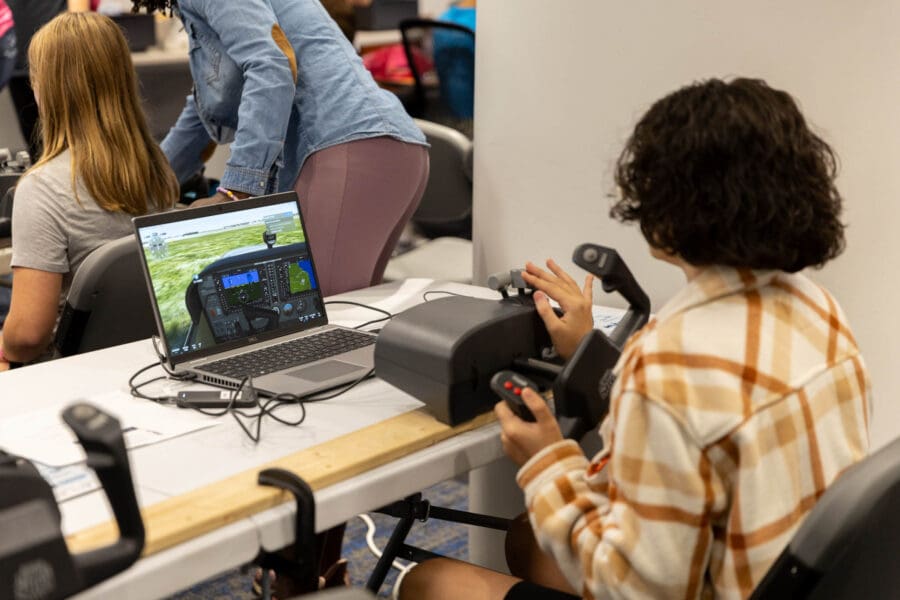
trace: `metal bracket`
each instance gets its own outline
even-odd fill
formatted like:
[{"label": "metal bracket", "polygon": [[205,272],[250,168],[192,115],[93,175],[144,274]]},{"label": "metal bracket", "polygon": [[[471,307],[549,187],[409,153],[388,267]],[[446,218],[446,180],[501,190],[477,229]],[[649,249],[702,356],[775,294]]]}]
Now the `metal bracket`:
[{"label": "metal bracket", "polygon": [[[318,557],[316,549],[315,522],[315,503],[312,490],[304,480],[292,472],[283,469],[271,468],[260,472],[258,476],[258,484],[273,487],[289,492],[294,496],[296,503],[295,539],[291,554],[292,558],[288,558],[281,552],[274,553],[262,551],[255,561],[265,570],[272,569],[284,573],[295,581],[303,589],[318,589]],[[264,572],[263,579],[267,578],[268,573]]]}]

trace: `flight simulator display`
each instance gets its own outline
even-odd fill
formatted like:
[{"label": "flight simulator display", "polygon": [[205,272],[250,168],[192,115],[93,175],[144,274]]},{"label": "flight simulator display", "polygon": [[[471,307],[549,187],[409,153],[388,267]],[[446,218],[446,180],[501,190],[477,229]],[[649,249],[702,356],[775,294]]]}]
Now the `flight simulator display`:
[{"label": "flight simulator display", "polygon": [[168,345],[173,356],[268,332],[297,328],[324,316],[315,275],[296,203],[288,202],[250,210],[207,216],[140,229],[140,237]]}]

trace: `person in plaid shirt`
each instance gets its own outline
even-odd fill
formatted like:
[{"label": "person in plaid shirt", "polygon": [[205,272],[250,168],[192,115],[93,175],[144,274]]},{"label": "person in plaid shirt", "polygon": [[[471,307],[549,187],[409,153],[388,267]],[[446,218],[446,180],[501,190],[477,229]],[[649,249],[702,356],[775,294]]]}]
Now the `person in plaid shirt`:
[{"label": "person in plaid shirt", "polygon": [[[614,218],[638,223],[653,255],[682,269],[688,282],[627,344],[617,365],[610,412],[600,428],[604,449],[590,461],[574,441],[563,440],[553,415],[538,395],[526,390],[525,399],[537,419],[533,424],[520,420],[502,402],[496,406],[505,452],[521,467],[518,475],[537,542],[546,555],[520,572],[528,581],[447,559],[428,561],[412,570],[403,583],[401,598],[572,598],[744,598],[751,593],[826,488],[846,469],[867,455],[870,384],[865,366],[844,314],[831,294],[801,273],[805,267],[822,265],[842,252],[841,198],[835,186],[836,161],[829,146],[810,130],[792,97],[757,80],[738,79],[728,82],[713,79],[684,87],[656,102],[638,123],[617,164],[616,179],[622,197],[611,210]],[[560,354],[569,357],[591,327],[591,277],[581,286],[550,260],[547,271],[529,262],[525,278],[536,290],[536,305]],[[561,318],[550,308],[548,297],[557,301],[565,312]],[[528,553],[526,548],[513,544],[511,553]]]}]

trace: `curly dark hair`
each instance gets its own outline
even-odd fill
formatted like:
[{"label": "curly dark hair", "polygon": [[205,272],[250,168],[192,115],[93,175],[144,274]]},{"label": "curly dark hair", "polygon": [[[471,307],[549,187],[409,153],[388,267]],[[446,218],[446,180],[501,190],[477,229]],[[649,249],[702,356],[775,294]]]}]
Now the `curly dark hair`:
[{"label": "curly dark hair", "polygon": [[838,163],[830,147],[811,131],[791,96],[759,80],[739,78],[729,82],[714,79],[689,85],[657,101],[640,120],[617,162],[615,178],[623,196],[611,209],[611,216],[621,221],[637,221],[646,240],[653,246],[695,265],[717,265],[795,272],[812,265],[821,266],[844,249],[844,226],[840,220],[842,200],[834,182]]},{"label": "curly dark hair", "polygon": [[172,10],[177,7],[177,0],[132,0],[133,7],[132,11],[136,13],[142,9],[146,9],[147,13],[152,13],[158,10],[164,13],[172,14]]}]

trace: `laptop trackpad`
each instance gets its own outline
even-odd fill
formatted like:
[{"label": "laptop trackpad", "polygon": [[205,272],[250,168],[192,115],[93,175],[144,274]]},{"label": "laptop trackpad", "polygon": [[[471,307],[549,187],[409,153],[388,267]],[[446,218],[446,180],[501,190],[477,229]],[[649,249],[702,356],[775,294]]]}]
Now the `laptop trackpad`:
[{"label": "laptop trackpad", "polygon": [[332,379],[355,372],[360,371],[364,367],[336,360],[331,360],[311,366],[302,368],[286,373],[288,375],[314,382],[320,382]]}]

